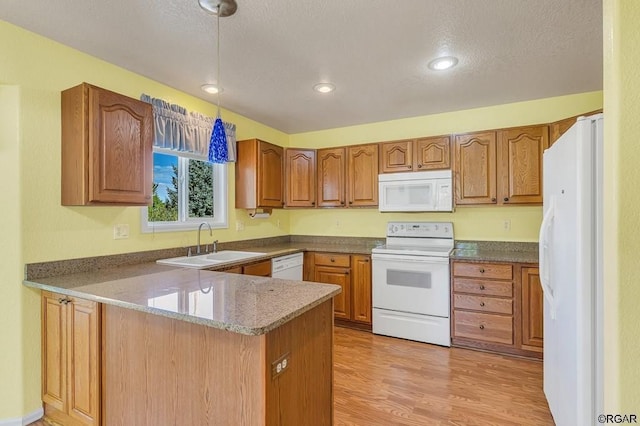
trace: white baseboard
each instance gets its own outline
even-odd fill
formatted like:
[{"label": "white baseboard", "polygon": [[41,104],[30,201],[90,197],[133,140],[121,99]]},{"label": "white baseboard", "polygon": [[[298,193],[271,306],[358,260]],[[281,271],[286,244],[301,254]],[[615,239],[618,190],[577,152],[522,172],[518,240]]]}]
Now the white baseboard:
[{"label": "white baseboard", "polygon": [[30,424],[42,418],[44,414],[43,408],[39,408],[33,412],[21,417],[10,419],[0,419],[0,426],[25,426]]}]

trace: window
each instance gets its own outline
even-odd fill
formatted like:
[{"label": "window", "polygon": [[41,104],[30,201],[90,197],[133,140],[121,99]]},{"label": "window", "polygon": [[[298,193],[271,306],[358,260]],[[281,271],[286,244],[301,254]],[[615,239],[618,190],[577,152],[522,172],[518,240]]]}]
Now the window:
[{"label": "window", "polygon": [[142,228],[143,232],[190,230],[203,221],[207,222],[213,227],[222,228],[227,227],[227,215],[226,164],[212,164],[188,153],[154,148],[153,159],[153,205],[142,209]]}]

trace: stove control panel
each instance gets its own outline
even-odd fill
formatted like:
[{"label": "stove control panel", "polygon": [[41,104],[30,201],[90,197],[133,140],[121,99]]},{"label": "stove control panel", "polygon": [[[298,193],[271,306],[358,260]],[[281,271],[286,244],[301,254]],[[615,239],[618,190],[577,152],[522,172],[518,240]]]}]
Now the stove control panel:
[{"label": "stove control panel", "polygon": [[389,222],[387,226],[387,237],[403,237],[426,238],[436,238],[453,239],[453,223],[449,222]]}]

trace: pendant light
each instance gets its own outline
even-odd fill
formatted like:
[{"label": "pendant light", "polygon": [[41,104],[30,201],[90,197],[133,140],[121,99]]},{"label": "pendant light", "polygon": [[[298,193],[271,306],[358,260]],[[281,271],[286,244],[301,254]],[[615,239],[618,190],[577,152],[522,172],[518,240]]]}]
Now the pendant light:
[{"label": "pendant light", "polygon": [[[210,140],[208,158],[209,162],[216,163],[224,163],[228,161],[228,155],[227,140],[225,128],[221,118],[220,109],[220,90],[217,90],[217,114],[212,131]],[[217,86],[221,90],[220,80],[220,17],[232,16],[238,8],[235,0],[199,0],[200,6],[206,11],[216,15],[217,19]]]}]

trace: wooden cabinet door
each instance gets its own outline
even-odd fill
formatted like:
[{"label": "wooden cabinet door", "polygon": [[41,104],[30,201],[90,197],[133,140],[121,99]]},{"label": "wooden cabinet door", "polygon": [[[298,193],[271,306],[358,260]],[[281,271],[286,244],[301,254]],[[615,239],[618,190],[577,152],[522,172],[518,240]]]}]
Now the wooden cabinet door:
[{"label": "wooden cabinet door", "polygon": [[498,204],[541,204],[543,196],[542,189],[542,158],[543,152],[548,146],[548,125],[541,126],[523,127],[498,131],[498,155],[497,159],[498,181]]},{"label": "wooden cabinet door", "polygon": [[438,137],[433,137],[417,139],[415,143],[415,154],[414,169],[415,171],[439,169],[449,169],[451,166],[451,153],[450,148],[452,139],[448,136],[440,136]]},{"label": "wooden cabinet door", "polygon": [[370,256],[364,255],[352,255],[352,292],[351,296],[352,302],[352,313],[351,320],[371,325],[372,322],[372,289],[371,266]]},{"label": "wooden cabinet door", "polygon": [[315,253],[311,252],[305,251],[303,257],[303,281],[314,281],[315,277]]},{"label": "wooden cabinet door", "polygon": [[143,102],[92,86],[88,86],[89,157],[92,162],[89,167],[89,203],[115,203],[146,204],[151,203],[152,185],[152,159],[153,119],[151,106]]},{"label": "wooden cabinet door", "polygon": [[550,124],[549,133],[549,147],[556,141],[576,122],[576,117],[570,117]]},{"label": "wooden cabinet door", "polygon": [[330,149],[322,149],[317,151],[318,160],[317,167],[317,203],[319,207],[345,207],[345,148],[332,148]]},{"label": "wooden cabinet door", "polygon": [[285,202],[287,207],[315,207],[316,199],[316,154],[315,150],[298,149],[286,149],[285,154],[285,165],[286,179]]},{"label": "wooden cabinet door", "polygon": [[351,317],[351,284],[349,268],[341,268],[315,265],[315,281],[318,282],[338,285],[342,288],[342,292],[334,297],[334,314],[335,318],[340,318],[349,320]]},{"label": "wooden cabinet door", "polygon": [[67,412],[67,397],[66,374],[67,370],[66,349],[66,335],[67,331],[64,304],[60,302],[62,296],[49,292],[43,291],[41,296],[42,310],[42,401],[63,412]]},{"label": "wooden cabinet door", "polygon": [[371,144],[369,145],[354,146],[347,148],[348,167],[347,168],[347,178],[349,207],[369,207],[378,205],[378,144]]},{"label": "wooden cabinet door", "polygon": [[401,141],[387,142],[380,143],[380,173],[408,172],[413,170],[413,158],[414,140],[405,140]]},{"label": "wooden cabinet door", "polygon": [[523,349],[542,352],[543,344],[543,296],[539,273],[539,269],[535,267],[523,267],[521,270],[521,302],[522,320],[521,318],[522,343]]},{"label": "wooden cabinet door", "polygon": [[63,424],[99,425],[101,396],[100,370],[101,366],[100,353],[101,338],[100,333],[100,312],[98,303],[42,291],[42,380],[43,402],[57,411],[48,414],[55,420]]},{"label": "wooden cabinet door", "polygon": [[98,303],[74,298],[66,305],[68,325],[67,331],[68,339],[67,343],[68,363],[68,388],[69,416],[78,420],[87,425],[98,425],[100,412],[100,353],[99,312]]},{"label": "wooden cabinet door", "polygon": [[496,204],[496,136],[495,132],[484,132],[459,135],[455,136],[455,200],[457,205],[474,204]]},{"label": "wooden cabinet door", "polygon": [[284,204],[284,193],[283,189],[284,177],[284,152],[283,148],[264,141],[258,141],[258,158],[257,171],[258,169],[257,184],[258,189],[257,198],[257,207],[282,207]]}]

